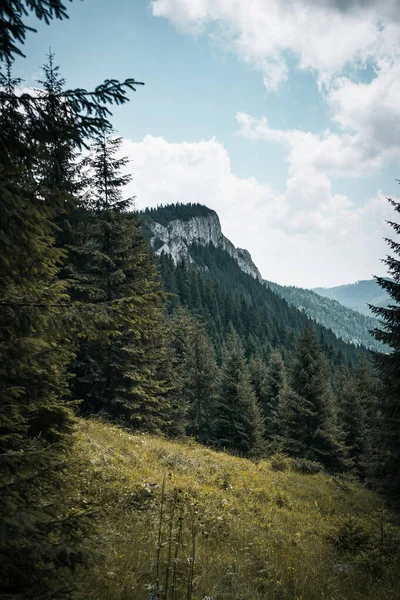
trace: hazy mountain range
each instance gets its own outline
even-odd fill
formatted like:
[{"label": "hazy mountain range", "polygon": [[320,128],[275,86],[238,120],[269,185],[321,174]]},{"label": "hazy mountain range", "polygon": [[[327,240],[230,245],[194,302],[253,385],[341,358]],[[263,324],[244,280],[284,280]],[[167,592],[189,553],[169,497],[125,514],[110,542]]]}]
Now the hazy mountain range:
[{"label": "hazy mountain range", "polygon": [[368,304],[379,307],[389,305],[390,298],[386,292],[377,283],[374,279],[370,280],[363,280],[350,284],[342,285],[329,288],[318,287],[311,290],[319,295],[339,302],[343,305],[366,315],[370,316],[374,313],[369,309]]},{"label": "hazy mountain range", "polygon": [[358,345],[362,345],[372,350],[380,351],[385,350],[384,346],[371,335],[370,331],[379,327],[379,321],[375,318],[347,307],[335,300],[318,294],[311,290],[290,286],[281,286],[275,283],[266,281],[265,283],[289,303],[305,313],[311,318],[322,325],[332,330],[337,336],[346,341]]}]

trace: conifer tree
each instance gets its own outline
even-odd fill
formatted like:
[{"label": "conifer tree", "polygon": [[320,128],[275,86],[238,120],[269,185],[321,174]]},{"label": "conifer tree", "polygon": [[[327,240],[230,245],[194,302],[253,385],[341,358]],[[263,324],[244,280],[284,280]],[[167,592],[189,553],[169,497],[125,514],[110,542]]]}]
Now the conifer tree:
[{"label": "conifer tree", "polygon": [[[383,262],[387,267],[391,279],[376,276],[376,282],[390,295],[391,301],[389,307],[371,307],[374,313],[381,321],[381,327],[373,332],[376,338],[389,346],[391,350],[388,354],[376,355],[376,362],[382,382],[382,388],[379,401],[379,409],[382,419],[381,437],[380,441],[381,447],[379,462],[375,470],[381,479],[382,487],[386,493],[390,494],[396,503],[400,503],[400,360],[400,259],[400,241],[385,238],[393,255],[387,255]],[[400,233],[400,224],[396,221],[389,221],[389,224],[398,236]],[[396,213],[400,213],[400,203],[390,199],[389,201]]]},{"label": "conifer tree", "polygon": [[[0,576],[2,596],[9,598],[70,598],[74,594],[67,573],[85,561],[81,541],[85,528],[78,506],[69,506],[64,487],[63,471],[72,443],[73,413],[68,404],[68,366],[73,356],[74,348],[66,319],[70,307],[65,282],[57,278],[65,252],[55,246],[55,222],[60,218],[65,202],[64,190],[58,189],[54,178],[50,177],[49,161],[51,144],[48,135],[60,121],[51,120],[48,110],[51,100],[49,90],[20,93],[15,89],[22,83],[11,76],[12,56],[23,55],[20,47],[28,30],[35,31],[24,21],[30,11],[47,22],[67,17],[65,6],[57,0],[5,0],[0,7],[0,182],[2,205],[0,213],[0,279],[0,391],[2,400],[0,410],[0,522]],[[58,143],[82,147],[86,138],[105,126],[111,113],[107,105],[125,103],[127,89],[134,89],[134,79],[121,84],[114,80],[106,81],[92,92],[81,89],[55,92],[60,106],[68,106],[67,114],[72,118],[57,131]]]},{"label": "conifer tree", "polygon": [[264,431],[262,414],[253,387],[251,383],[242,345],[236,333],[232,332],[228,337],[221,370],[220,391],[216,406],[215,430],[214,432],[216,444],[221,447],[238,452],[246,456],[259,454],[263,449],[263,437]]},{"label": "conifer tree", "polygon": [[[271,353],[267,368],[263,362],[258,360],[256,365],[252,364],[252,370],[253,374],[257,363],[259,366],[259,372],[262,373],[262,379],[255,387],[261,390],[257,395],[264,415],[265,431],[265,438],[270,449],[275,450],[280,444],[280,438],[282,434],[282,408],[284,404],[288,386],[285,366],[281,354],[277,352]],[[255,375],[253,375],[253,382],[255,382]]]},{"label": "conifer tree", "polygon": [[0,43],[0,61],[12,60],[17,56],[24,56],[20,45],[24,44],[27,32],[35,32],[36,30],[32,27],[32,23],[26,24],[27,17],[31,17],[30,13],[34,13],[36,18],[43,21],[48,24],[54,19],[64,20],[68,18],[67,12],[65,6],[61,0],[3,0],[0,7],[1,28]]},{"label": "conifer tree", "polygon": [[59,205],[52,201],[47,188],[36,175],[41,156],[27,114],[21,118],[15,87],[8,69],[6,93],[0,100],[0,116],[6,141],[1,150],[0,173],[0,191],[2,199],[0,222],[1,239],[0,266],[1,289],[0,294],[0,392],[2,400],[0,410],[0,519],[1,523],[0,550],[0,570],[1,592],[9,598],[69,597],[69,588],[66,579],[66,567],[72,568],[83,562],[83,552],[75,542],[85,524],[77,519],[78,512],[70,516],[62,494],[62,472],[71,442],[73,415],[68,403],[68,366],[73,356],[73,347],[64,319],[67,301],[66,284],[56,279],[63,252],[54,245],[54,220],[58,217]]},{"label": "conifer tree", "polygon": [[[322,352],[317,340],[314,328],[306,327],[298,337],[292,370],[292,387],[297,396],[297,400],[300,404],[293,413],[296,417],[287,428],[287,434],[289,439],[296,439],[305,449],[305,454],[307,458],[318,460],[330,469],[341,470],[345,468],[345,463],[338,430],[336,410]],[[290,402],[294,403],[293,397]],[[296,429],[300,428],[301,433]]]},{"label": "conifer tree", "polygon": [[209,443],[212,438],[212,429],[216,395],[218,386],[218,369],[211,343],[202,325],[186,309],[178,308],[170,320],[170,343],[173,353],[173,366],[174,378],[177,383],[176,393],[184,402],[185,408],[181,408],[181,422],[186,417],[186,433],[194,437],[201,443]]},{"label": "conifer tree", "polygon": [[211,443],[212,437],[216,399],[219,383],[219,373],[212,345],[203,326],[197,322],[194,327],[192,338],[193,350],[192,377],[190,389],[189,420],[187,432],[192,435],[201,443]]},{"label": "conifer tree", "polygon": [[339,419],[341,429],[343,436],[343,442],[349,469],[361,477],[365,476],[367,468],[368,437],[366,423],[366,414],[360,388],[357,381],[348,368],[344,369],[339,379],[339,383],[337,392]]},{"label": "conifer tree", "polygon": [[121,173],[128,161],[117,156],[121,145],[121,138],[114,138],[109,134],[101,134],[95,141],[86,165],[90,172],[87,183],[88,189],[83,199],[82,217],[77,224],[74,237],[76,242],[69,247],[71,287],[72,299],[94,305],[94,321],[99,332],[98,338],[81,342],[75,366],[74,391],[77,398],[83,398],[84,410],[97,413],[103,411],[136,427],[157,432],[169,423],[166,383],[158,366],[166,361],[166,340],[163,324],[162,298],[155,270],[151,264],[137,212],[128,212],[131,200],[123,198],[123,191],[131,176]]},{"label": "conifer tree", "polygon": [[278,447],[292,456],[302,458],[316,458],[310,455],[310,453],[305,432],[307,431],[308,421],[313,417],[313,409],[312,404],[305,399],[299,396],[293,389],[289,387],[285,396],[281,407],[282,423],[282,435],[279,441]]},{"label": "conifer tree", "polygon": [[364,452],[365,474],[367,478],[373,478],[374,466],[379,461],[377,452],[381,445],[381,424],[382,419],[378,399],[380,392],[380,383],[376,373],[374,372],[372,364],[362,359],[354,371],[354,376],[357,394],[359,398],[364,417],[365,435],[363,442]]},{"label": "conifer tree", "polygon": [[174,403],[177,408],[177,425],[174,433],[180,435],[186,433],[190,400],[189,388],[191,384],[193,357],[193,353],[191,341],[194,323],[193,317],[185,308],[178,307],[168,321],[168,346],[170,351],[171,361],[171,369],[173,374],[174,386],[172,392]]}]

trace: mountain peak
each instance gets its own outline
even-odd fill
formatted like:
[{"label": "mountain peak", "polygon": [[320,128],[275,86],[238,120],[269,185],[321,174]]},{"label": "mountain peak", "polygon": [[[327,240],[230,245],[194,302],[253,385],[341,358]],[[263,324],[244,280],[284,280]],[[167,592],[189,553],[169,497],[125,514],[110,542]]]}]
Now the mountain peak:
[{"label": "mountain peak", "polygon": [[171,255],[175,263],[182,259],[192,262],[191,249],[192,244],[204,246],[211,244],[217,248],[224,250],[236,261],[241,270],[262,282],[261,274],[252,260],[250,253],[246,250],[235,247],[233,243],[223,235],[219,218],[216,212],[203,205],[197,204],[177,204],[157,207],[157,209],[147,209],[142,213],[146,224],[150,232],[150,244],[155,250],[157,254],[165,253]]}]

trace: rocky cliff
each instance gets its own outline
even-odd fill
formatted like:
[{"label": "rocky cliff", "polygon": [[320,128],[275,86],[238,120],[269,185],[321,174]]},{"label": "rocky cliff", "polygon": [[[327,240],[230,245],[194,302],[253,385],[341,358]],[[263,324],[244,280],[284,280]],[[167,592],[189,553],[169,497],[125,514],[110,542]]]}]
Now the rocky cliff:
[{"label": "rocky cliff", "polygon": [[212,244],[216,247],[227,251],[243,271],[261,282],[263,281],[260,273],[252,260],[250,253],[246,250],[235,247],[223,234],[218,216],[215,212],[210,210],[207,215],[195,216],[185,219],[174,219],[162,224],[154,220],[148,224],[151,235],[150,242],[158,255],[164,252],[171,255],[176,263],[181,257],[191,261],[190,248],[192,244],[208,245]]}]

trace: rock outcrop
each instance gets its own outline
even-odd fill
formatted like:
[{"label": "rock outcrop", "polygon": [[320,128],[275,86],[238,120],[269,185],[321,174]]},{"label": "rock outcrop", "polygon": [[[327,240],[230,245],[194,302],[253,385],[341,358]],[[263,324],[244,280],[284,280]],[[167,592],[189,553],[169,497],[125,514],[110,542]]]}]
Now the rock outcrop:
[{"label": "rock outcrop", "polygon": [[182,258],[191,261],[189,249],[192,244],[206,245],[211,244],[229,253],[232,258],[237,262],[241,270],[262,282],[263,281],[260,273],[251,258],[250,253],[246,250],[235,247],[223,234],[218,216],[213,210],[206,216],[195,216],[187,220],[172,220],[165,225],[159,223],[154,221],[149,225],[151,233],[151,242],[152,246],[157,248],[156,253],[160,254],[163,252],[170,254],[175,262]]}]

